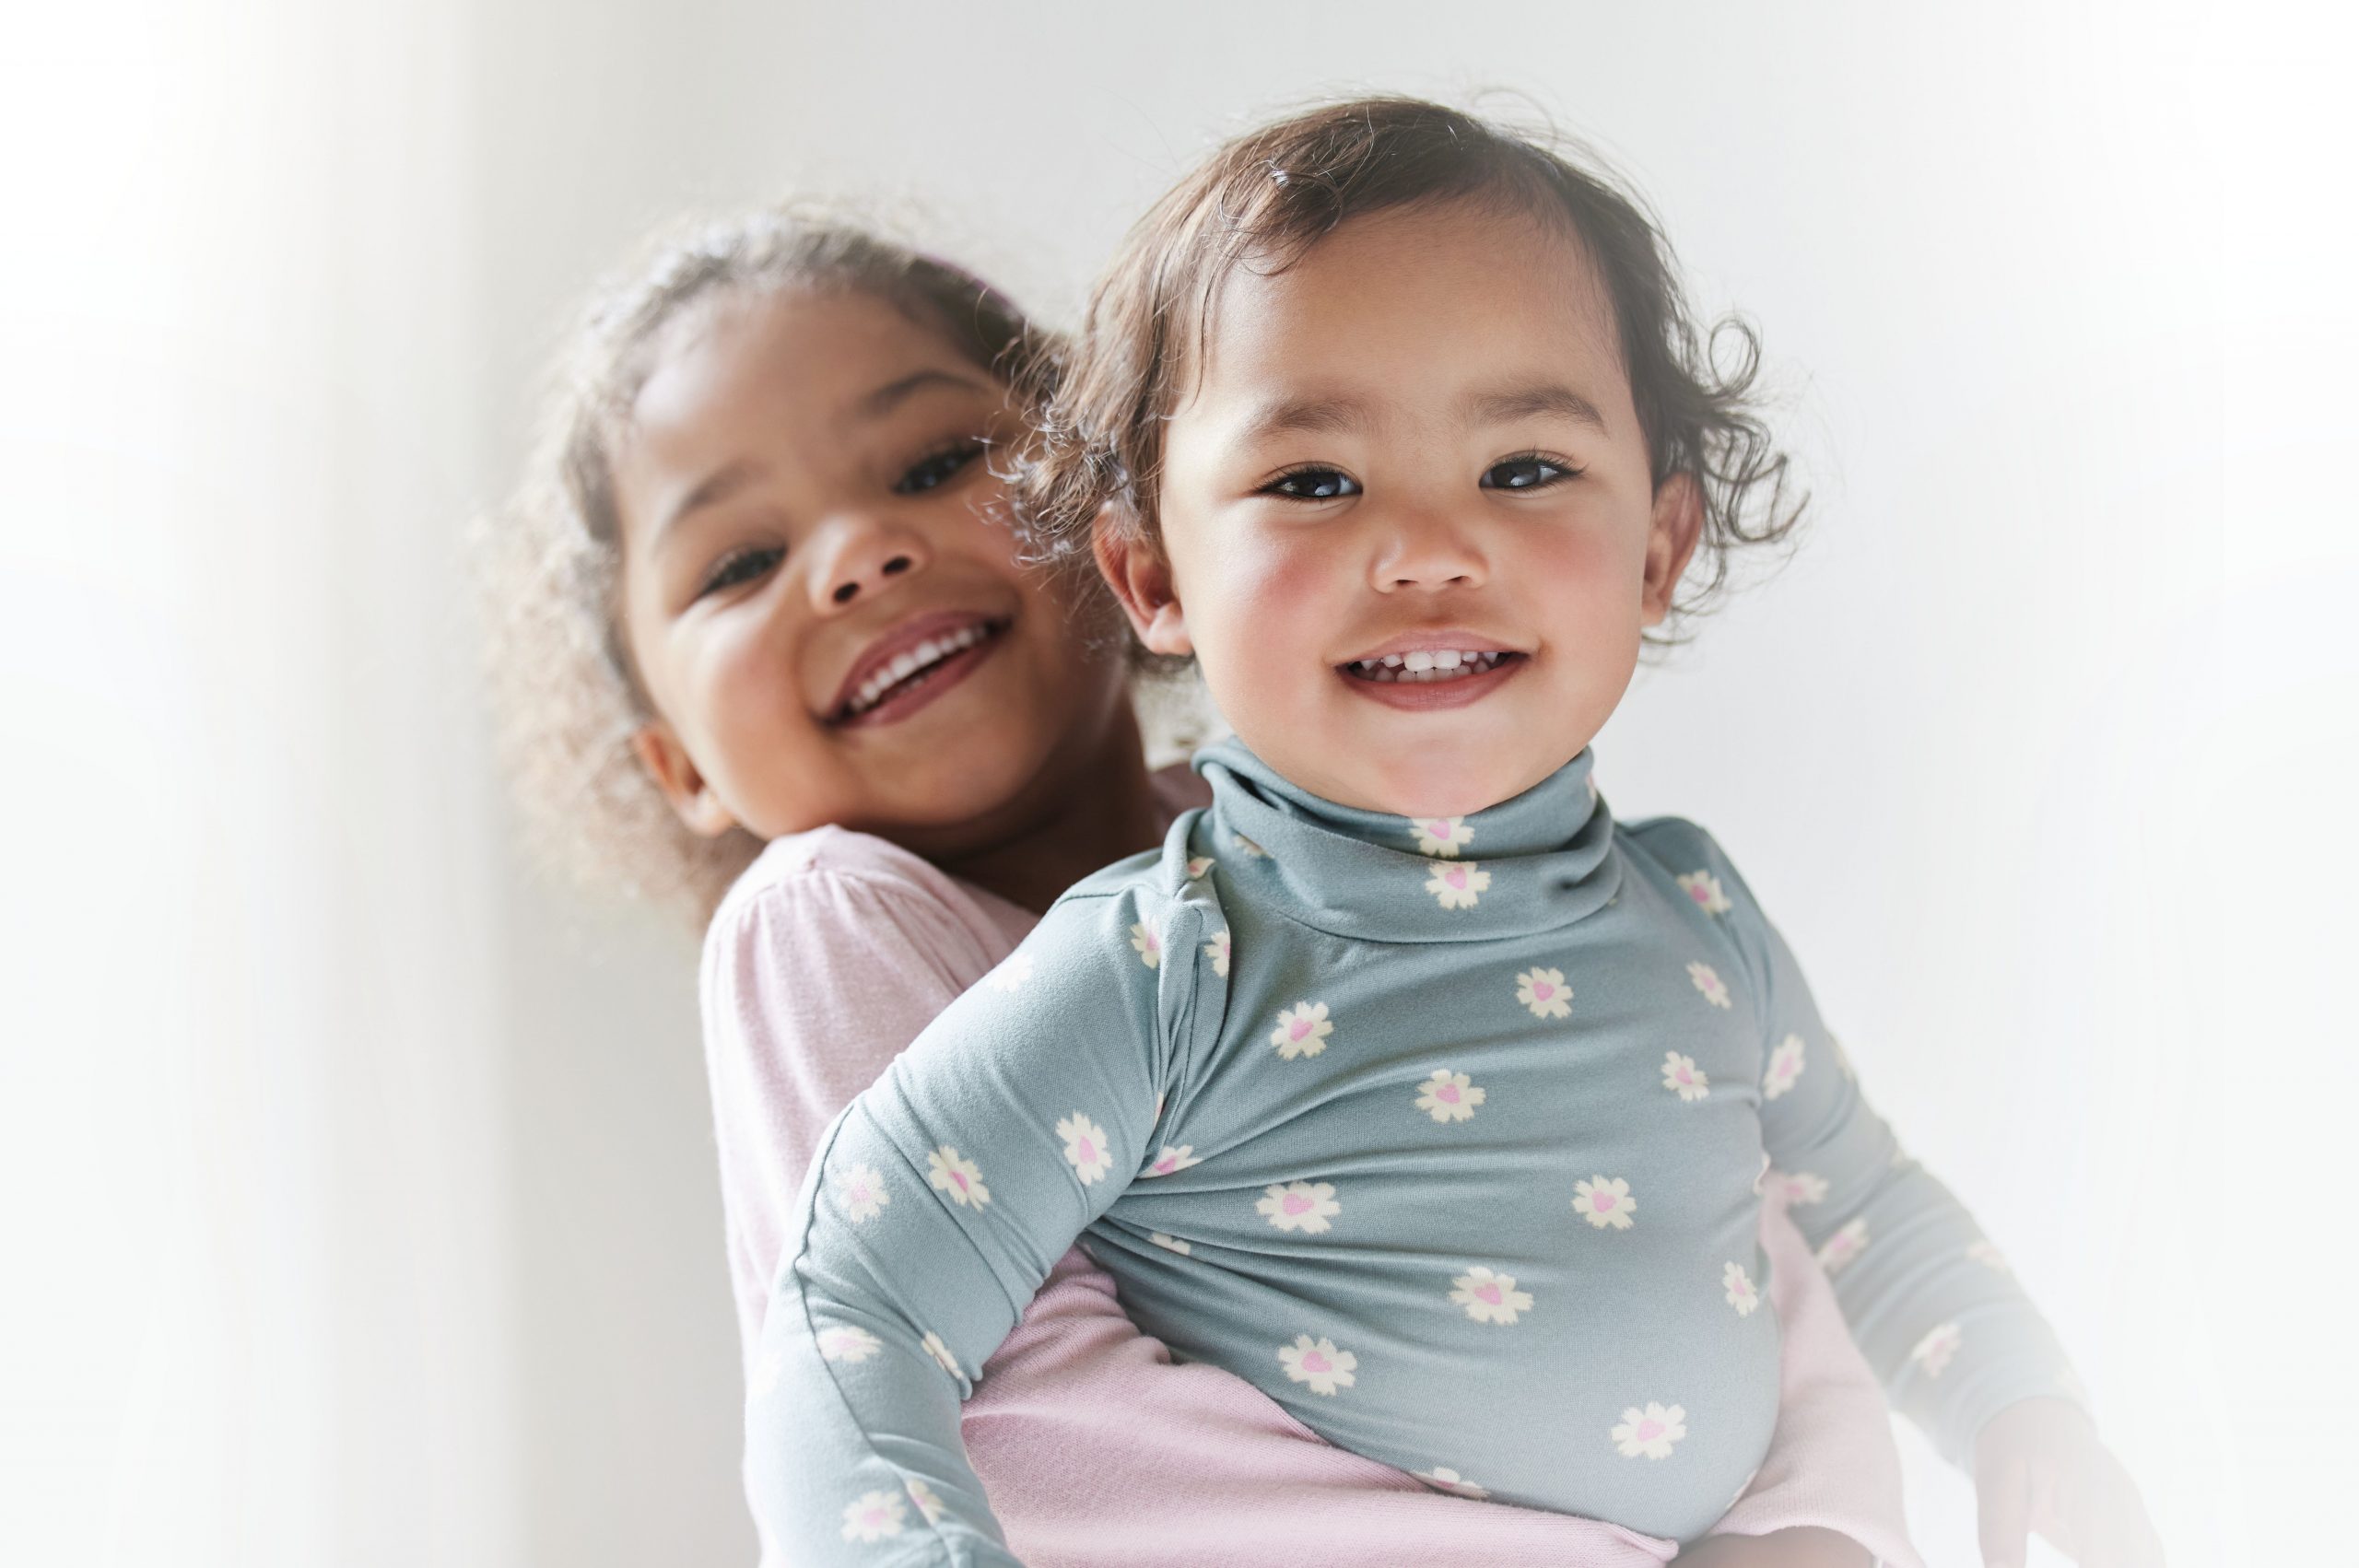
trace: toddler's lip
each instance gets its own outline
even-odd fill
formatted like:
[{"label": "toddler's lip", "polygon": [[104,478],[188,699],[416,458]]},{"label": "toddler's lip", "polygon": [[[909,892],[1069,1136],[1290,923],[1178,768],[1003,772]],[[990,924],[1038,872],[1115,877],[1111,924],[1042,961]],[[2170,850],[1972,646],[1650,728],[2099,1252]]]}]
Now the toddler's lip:
[{"label": "toddler's lip", "polygon": [[1370,649],[1337,661],[1338,667],[1415,652],[1522,653],[1531,651],[1518,640],[1459,627],[1444,627],[1403,632]]},{"label": "toddler's lip", "polygon": [[828,723],[839,723],[851,717],[851,707],[872,678],[888,672],[895,660],[930,642],[938,643],[973,626],[995,631],[1006,626],[1006,617],[996,617],[976,610],[940,609],[920,612],[899,621],[870,642],[847,670],[830,702],[818,715]]}]

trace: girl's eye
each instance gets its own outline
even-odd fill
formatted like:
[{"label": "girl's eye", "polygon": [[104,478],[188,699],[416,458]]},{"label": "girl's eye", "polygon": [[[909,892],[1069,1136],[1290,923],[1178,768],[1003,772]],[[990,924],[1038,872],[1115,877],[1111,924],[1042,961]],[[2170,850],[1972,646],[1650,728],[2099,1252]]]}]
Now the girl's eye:
[{"label": "girl's eye", "polygon": [[785,554],[780,547],[769,546],[744,549],[734,552],[719,563],[698,591],[698,597],[701,598],[757,579],[771,569]]},{"label": "girl's eye", "polygon": [[1359,495],[1361,488],[1357,482],[1339,471],[1328,467],[1311,466],[1287,472],[1264,486],[1260,493],[1276,495],[1297,499],[1323,500]]},{"label": "girl's eye", "polygon": [[1581,471],[1536,454],[1524,454],[1498,462],[1485,472],[1481,482],[1483,487],[1508,490],[1532,490],[1544,487],[1567,478],[1578,476]]},{"label": "girl's eye", "polygon": [[968,439],[930,454],[910,466],[892,486],[895,493],[905,495],[919,494],[940,486],[983,452],[986,443],[980,439]]}]

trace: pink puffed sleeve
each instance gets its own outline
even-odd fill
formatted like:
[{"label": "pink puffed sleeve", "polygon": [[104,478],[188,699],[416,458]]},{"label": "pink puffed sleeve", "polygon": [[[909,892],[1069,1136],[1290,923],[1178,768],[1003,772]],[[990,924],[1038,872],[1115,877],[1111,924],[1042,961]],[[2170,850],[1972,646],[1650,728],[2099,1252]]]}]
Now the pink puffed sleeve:
[{"label": "pink puffed sleeve", "polygon": [[[962,1439],[1014,1550],[1032,1568],[1383,1568],[1511,1556],[1578,1568],[1649,1568],[1672,1557],[1676,1545],[1606,1524],[1446,1495],[1393,1469],[1328,1445],[1248,1383],[1208,1364],[1180,1364],[1120,1312],[1111,1280],[1076,1249],[1061,1258],[1013,1335],[990,1360],[962,1415]],[[757,1343],[785,1221],[823,1129],[947,1003],[1011,950],[1033,918],[880,839],[827,827],[771,845],[723,903],[706,939],[701,991],[731,1264],[744,1344]],[[1780,1214],[1764,1219],[1773,1266],[1772,1305],[1789,1328],[1779,1430],[1759,1478],[1720,1527],[1749,1535],[1803,1523],[1838,1530],[1895,1562],[1911,1563],[1900,1522],[1897,1473],[1881,1391],[1846,1336],[1829,1287],[1793,1227]]]}]

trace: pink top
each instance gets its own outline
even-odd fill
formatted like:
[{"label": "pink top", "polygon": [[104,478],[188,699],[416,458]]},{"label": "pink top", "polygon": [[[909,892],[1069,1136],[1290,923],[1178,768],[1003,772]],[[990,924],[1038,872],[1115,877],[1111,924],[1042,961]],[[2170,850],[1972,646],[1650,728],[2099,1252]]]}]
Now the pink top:
[{"label": "pink top", "polygon": [[[1038,1568],[1142,1568],[1182,1562],[1205,1568],[1380,1568],[1503,1557],[1590,1568],[1650,1568],[1673,1557],[1677,1544],[1595,1521],[1448,1495],[1401,1471],[1328,1445],[1246,1381],[1209,1365],[1180,1363],[1120,1312],[1111,1280],[1075,1248],[1060,1259],[1014,1333],[990,1360],[962,1417],[965,1445],[1015,1553]],[[747,1357],[757,1343],[783,1230],[820,1134],[950,1000],[997,965],[1038,918],[885,840],[831,826],[774,841],[724,898],[705,940],[701,993],[734,1289]],[[1837,1530],[1889,1563],[1916,1565],[1901,1518],[1898,1465],[1882,1393],[1848,1335],[1825,1277],[1782,1211],[1765,1211],[1762,1239],[1772,1264],[1771,1303],[1784,1328],[1779,1427],[1761,1470],[1713,1532],[1755,1535],[1802,1525]],[[1158,778],[1172,813],[1202,797],[1199,780],[1176,769]]]}]

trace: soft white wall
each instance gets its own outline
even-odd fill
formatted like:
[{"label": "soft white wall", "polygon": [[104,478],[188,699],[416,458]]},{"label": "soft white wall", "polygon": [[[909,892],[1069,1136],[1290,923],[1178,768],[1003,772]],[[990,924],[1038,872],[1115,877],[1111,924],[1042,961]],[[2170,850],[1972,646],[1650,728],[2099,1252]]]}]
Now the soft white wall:
[{"label": "soft white wall", "polygon": [[[2353,556],[2346,371],[2356,357],[2344,51],[2292,20],[2239,42],[2155,7],[1496,5],[879,7],[432,0],[384,17],[149,6],[42,21],[0,107],[41,222],[3,264],[10,509],[0,622],[23,745],[10,747],[6,1129],[12,1280],[39,1316],[0,1347],[0,1552],[8,1560],[617,1564],[742,1557],[734,1357],[685,942],[649,919],[586,909],[514,866],[472,705],[454,526],[511,476],[535,369],[573,298],[644,226],[682,205],[809,189],[881,198],[1054,314],[1142,205],[1216,135],[1313,93],[1519,88],[1616,158],[1656,200],[1705,299],[1757,320],[1821,500],[1802,556],[1640,684],[1599,747],[1617,809],[1694,814],[1720,833],[1794,941],[1883,1109],[1982,1214],[2062,1327],[2185,1562],[2278,1562],[2308,1542],[2353,1454],[2341,1316],[2354,1280],[2330,1220],[2354,1083],[2348,1009]],[[1920,1462],[1911,1502],[1940,1568],[1975,1560],[1964,1484]]]}]

